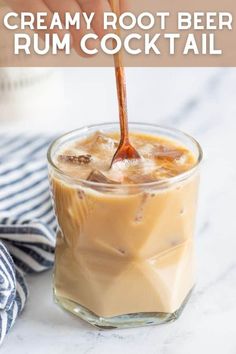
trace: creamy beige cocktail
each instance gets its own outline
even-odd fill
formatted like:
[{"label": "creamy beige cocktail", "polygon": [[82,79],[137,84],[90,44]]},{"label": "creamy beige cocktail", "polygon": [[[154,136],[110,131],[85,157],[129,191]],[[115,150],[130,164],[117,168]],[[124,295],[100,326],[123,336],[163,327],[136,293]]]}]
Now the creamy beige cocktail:
[{"label": "creamy beige cocktail", "polygon": [[194,284],[194,269],[193,236],[198,186],[198,167],[201,157],[200,147],[194,140],[181,132],[147,125],[131,125],[130,140],[141,156],[140,160],[118,162],[111,167],[111,161],[119,141],[117,125],[108,124],[77,131],[64,136],[53,144],[49,152],[49,170],[56,214],[60,228],[57,238],[54,287],[57,301],[64,307],[93,324],[103,327],[121,327],[160,323],[176,318]]}]

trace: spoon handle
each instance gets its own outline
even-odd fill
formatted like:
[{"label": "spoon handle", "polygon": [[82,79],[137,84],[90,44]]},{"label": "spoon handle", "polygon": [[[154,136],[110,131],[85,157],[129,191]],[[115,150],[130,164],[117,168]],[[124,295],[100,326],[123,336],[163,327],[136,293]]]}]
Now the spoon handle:
[{"label": "spoon handle", "polygon": [[[120,52],[114,54],[115,73],[116,79],[117,94],[118,100],[119,110],[120,130],[121,138],[120,145],[129,141],[128,130],[128,124],[127,101],[127,95],[126,86],[125,73],[123,63],[122,56]],[[118,16],[120,15],[120,0],[109,0],[113,12]],[[119,36],[120,34],[120,30],[118,27],[116,31]]]},{"label": "spoon handle", "polygon": [[127,142],[129,141],[128,134],[128,127],[127,106],[127,99],[126,88],[125,77],[124,68],[122,67],[116,67],[115,70],[116,76],[117,94],[119,106],[119,118],[120,122],[121,138],[121,143]]}]

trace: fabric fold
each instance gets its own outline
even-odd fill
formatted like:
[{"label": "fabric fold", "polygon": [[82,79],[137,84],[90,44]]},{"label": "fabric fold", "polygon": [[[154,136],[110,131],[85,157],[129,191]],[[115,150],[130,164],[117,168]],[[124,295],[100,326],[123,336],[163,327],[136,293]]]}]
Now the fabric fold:
[{"label": "fabric fold", "polygon": [[0,345],[5,336],[13,325],[18,316],[24,308],[28,295],[28,291],[25,278],[25,274],[45,271],[53,266],[55,241],[56,220],[52,206],[47,175],[46,151],[52,139],[51,137],[36,136],[32,137],[20,136],[0,136]]}]

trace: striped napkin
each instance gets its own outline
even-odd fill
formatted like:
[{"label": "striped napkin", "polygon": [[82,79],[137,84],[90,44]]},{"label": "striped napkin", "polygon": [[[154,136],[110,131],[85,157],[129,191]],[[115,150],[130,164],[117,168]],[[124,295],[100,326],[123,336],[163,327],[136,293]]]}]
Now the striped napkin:
[{"label": "striped napkin", "polygon": [[55,240],[56,221],[51,203],[47,173],[46,150],[52,138],[40,136],[34,136],[28,137],[20,135],[16,136],[0,136],[0,344],[20,313],[23,309],[28,295],[27,285],[24,276],[27,273],[41,272],[52,267],[53,263]]}]

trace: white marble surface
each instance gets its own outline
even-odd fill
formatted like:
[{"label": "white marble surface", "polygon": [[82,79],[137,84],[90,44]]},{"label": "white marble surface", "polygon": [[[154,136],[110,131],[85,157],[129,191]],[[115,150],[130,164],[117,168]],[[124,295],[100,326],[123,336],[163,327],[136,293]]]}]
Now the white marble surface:
[{"label": "white marble surface", "polygon": [[[72,354],[76,353],[83,354],[144,354],[236,354],[236,210],[236,170],[235,166],[236,122],[236,69],[129,69],[128,74],[128,85],[130,116],[132,121],[143,121],[159,123],[183,129],[196,137],[203,146],[205,156],[202,168],[202,177],[196,238],[198,269],[198,282],[192,297],[179,320],[173,323],[155,327],[122,330],[100,331],[89,326],[58,308],[52,301],[51,272],[28,278],[30,287],[30,297],[25,310],[9,334],[0,350],[2,354]],[[42,84],[22,91],[15,99],[6,94],[0,97],[0,124],[2,131],[27,130],[54,132],[61,130],[69,130],[86,124],[117,119],[113,72],[109,69],[59,69]]]}]

